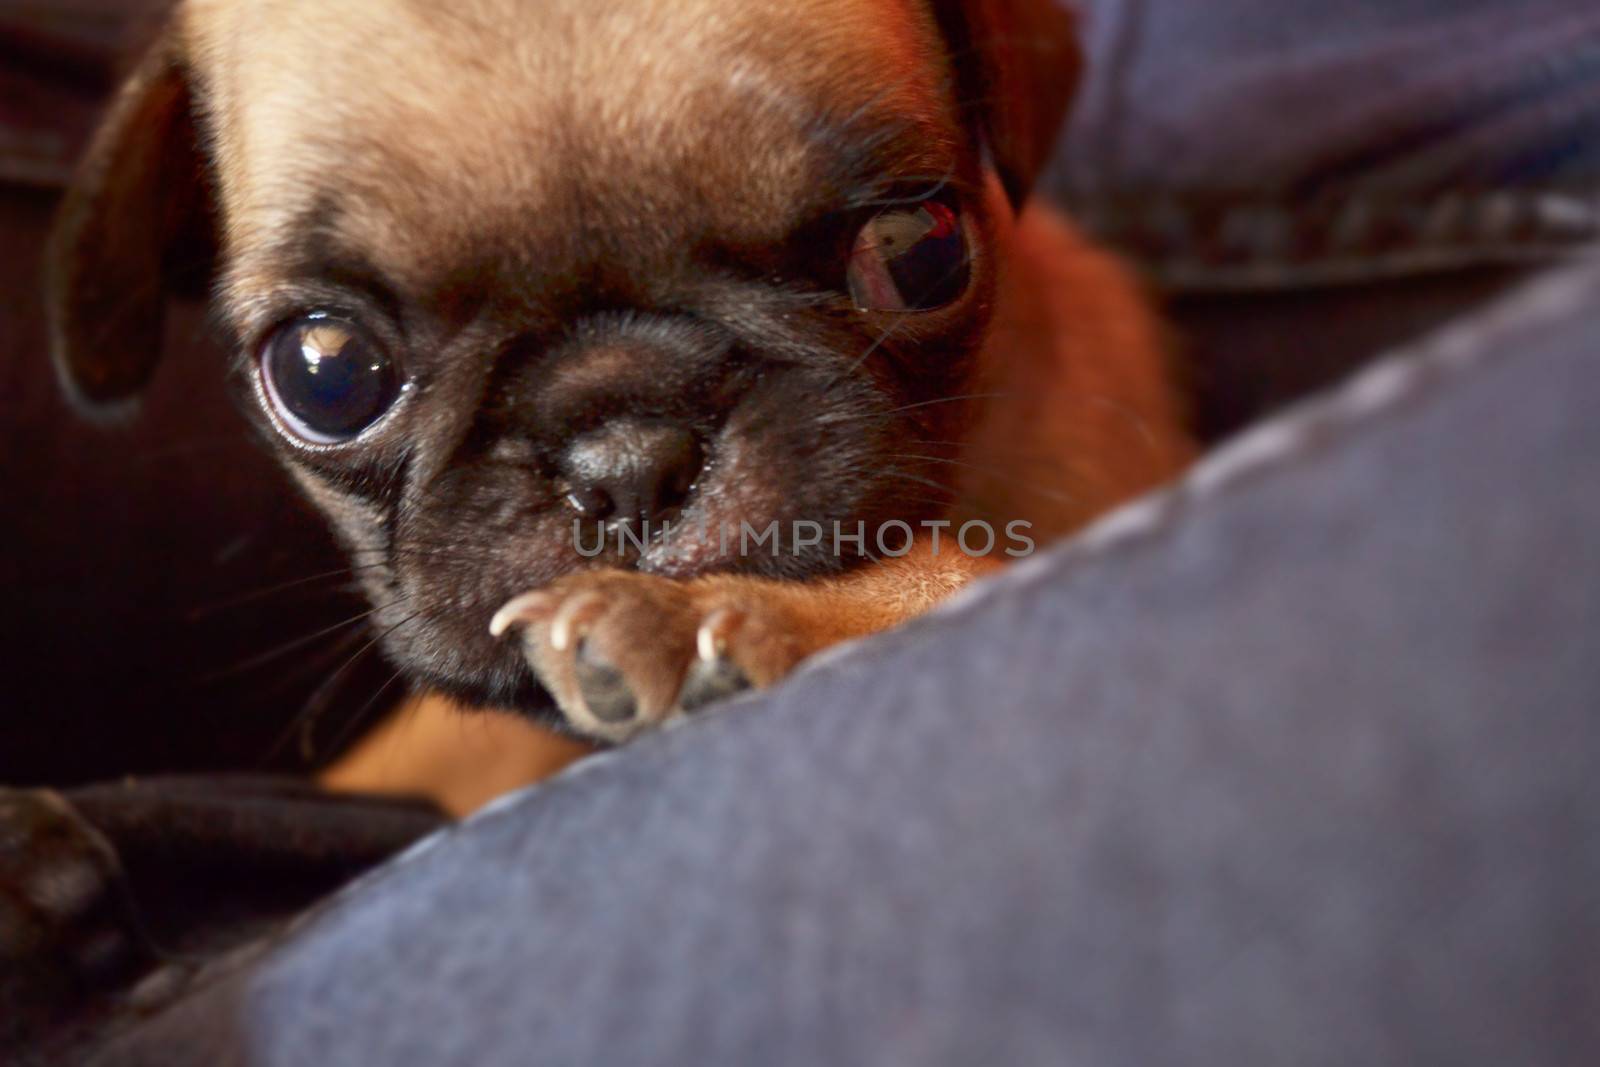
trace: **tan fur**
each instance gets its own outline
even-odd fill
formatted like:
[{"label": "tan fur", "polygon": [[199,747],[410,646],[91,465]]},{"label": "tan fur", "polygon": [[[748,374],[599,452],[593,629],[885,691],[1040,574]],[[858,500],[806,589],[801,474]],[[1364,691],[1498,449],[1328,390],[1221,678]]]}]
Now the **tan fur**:
[{"label": "tan fur", "polygon": [[[251,300],[275,284],[276,250],[300,236],[286,230],[318,187],[303,180],[306,168],[338,167],[343,183],[367,193],[348,220],[350,242],[382,251],[381,269],[420,288],[455,249],[479,249],[498,224],[536,246],[526,223],[565,175],[546,170],[539,144],[573,120],[603,125],[621,159],[594,158],[578,181],[630,181],[632,188],[594,197],[648,209],[652,179],[682,173],[682,156],[693,158],[704,198],[727,204],[726,229],[753,243],[776,238],[793,222],[779,210],[808,179],[809,158],[795,148],[801,89],[824,77],[840,112],[874,106],[919,118],[929,134],[930,169],[946,166],[956,117],[928,110],[937,95],[931,31],[911,35],[885,21],[915,22],[914,4],[816,0],[800,5],[699,3],[699,18],[649,2],[472,0],[441,19],[438,8],[380,0],[324,6],[314,0],[274,0],[265,12],[222,0],[192,0],[187,27],[219,122],[222,195],[232,259],[227,292],[242,320]],[[985,350],[984,414],[960,460],[967,503],[957,515],[1030,520],[1041,542],[1066,534],[1125,499],[1171,478],[1192,452],[1163,361],[1160,333],[1126,268],[1084,242],[1057,214],[1037,205],[998,239],[1000,309]],[[574,575],[571,588],[631,589],[645,607],[617,610],[613,655],[658,681],[657,716],[666,713],[704,617],[731,606],[740,622],[740,665],[756,684],[769,684],[822,647],[892,627],[927,610],[997,563],[922,547],[911,557],[806,587],[719,575],[661,592],[661,580],[635,575]],[[346,787],[426,788],[456,810],[468,810],[500,788],[548,774],[581,752],[571,742],[521,727],[484,727],[495,743],[474,745],[447,725],[448,704],[427,700],[339,767],[328,781]],[[603,17],[630,23],[617,39],[654,42],[649,53],[623,61],[603,48],[586,48],[574,7],[587,19]],[[528,641],[547,660],[546,681],[572,705],[571,661],[549,654],[547,628],[534,626]],[[747,63],[749,48],[778,41],[794,55],[777,79]],[[459,116],[487,107],[507,135],[489,138]],[[346,97],[339,88],[352,81],[397,90]],[[547,37],[560,35],[566,50],[560,65],[545,60]],[[349,43],[344,53],[300,43],[301,35]],[[883,41],[906,41],[899,64],[885,64]],[[590,731],[619,740],[632,734],[591,720]],[[1008,216],[997,186],[990,189],[996,219]],[[706,101],[720,102],[726,114],[708,123]],[[446,202],[471,204],[471,212],[440,212]],[[543,46],[525,51],[522,33]]]},{"label": "tan fur", "polygon": [[475,714],[435,695],[424,695],[407,702],[397,713],[321,776],[322,785],[337,792],[372,795],[425,796],[456,817],[468,815],[506,792],[548,777],[593,751],[590,745],[556,735],[515,717]]},{"label": "tan fur", "polygon": [[[697,180],[696,198],[721,209],[728,236],[751,244],[778,239],[794,221],[784,213],[811,179],[813,162],[797,130],[818,117],[809,100],[828,99],[837,118],[873,110],[915,120],[927,130],[930,171],[947,168],[954,151],[956,117],[940,110],[938,51],[925,14],[906,0],[808,0],[802,4],[737,4],[719,0],[469,0],[447,4],[405,0],[259,0],[188,0],[180,26],[213,131],[228,264],[224,300],[241,320],[281,280],[278,253],[304,236],[293,228],[326,185],[307,176],[333,173],[347,196],[349,244],[380,250],[378,268],[420,290],[444,261],[515,235],[507,256],[536,255],[570,227],[544,210],[564,186],[581,184],[590,203],[624,205],[630,217],[673,218],[653,210],[658,182]],[[547,149],[575,124],[607,133],[584,139],[590,154],[580,160]],[[618,41],[649,48],[618,54]]]},{"label": "tan fur", "polygon": [[[1006,267],[999,315],[985,351],[991,399],[964,458],[971,488],[965,513],[1026,519],[1041,543],[1070,533],[1121,502],[1173,478],[1193,456],[1155,320],[1125,266],[1084,242],[1059,214],[1037,205],[998,240]],[[547,684],[583,715],[571,658],[551,648],[551,626],[562,606],[578,596],[603,594],[612,608],[589,623],[588,640],[604,643],[610,659],[648,688],[644,721],[620,729],[591,718],[579,721],[595,736],[621,741],[673,712],[672,701],[705,619],[721,611],[735,615],[730,655],[756,685],[770,685],[822,648],[894,627],[926,612],[976,578],[1000,568],[1001,558],[972,558],[949,545],[935,555],[925,539],[912,553],[835,579],[801,585],[719,574],[684,583],[623,572],[583,572],[555,584],[547,613],[531,624],[525,638]],[[427,762],[408,769],[454,799],[463,795],[456,782],[481,772],[498,781],[515,780],[520,767],[557,770],[574,751],[564,742],[534,733],[507,738],[484,771],[484,751],[444,754],[430,747]],[[344,781],[371,781],[371,770],[345,768]],[[372,756],[359,753],[352,762],[359,769]],[[387,742],[392,779],[395,742]]]},{"label": "tan fur", "polygon": [[[1070,533],[1119,504],[1174,477],[1193,456],[1153,314],[1125,267],[1084,242],[1058,214],[1037,206],[994,239],[1003,270],[999,310],[984,351],[986,401],[983,415],[960,461],[967,496],[954,512],[957,524],[973,516],[1027,521],[1041,545]],[[905,558],[888,559],[838,578],[799,584],[735,575],[711,575],[684,583],[629,572],[583,572],[557,581],[526,614],[523,637],[531,661],[572,720],[592,736],[620,742],[678,713],[675,698],[712,626],[724,658],[757,686],[771,685],[822,648],[885,630],[914,618],[1005,561],[1000,552],[974,559],[947,541],[937,553],[926,538]],[[619,726],[599,720],[585,706],[576,657],[556,634],[580,612],[584,639],[631,680],[641,705],[641,720]],[[1004,195],[991,183],[991,199]]]},{"label": "tan fur", "polygon": [[1184,407],[1174,387],[1163,332],[1140,285],[1123,263],[1085,241],[1068,220],[1044,204],[1033,203],[1002,246],[1006,248],[998,314],[985,349],[986,388],[994,393],[965,453],[967,507],[977,516],[1030,519],[1042,541],[1068,534],[1132,496],[1165,483],[1194,457]]},{"label": "tan fur", "polygon": [[[424,308],[453,372],[493,360],[496,339],[478,337],[468,289],[535,317],[539,285],[577,285],[606,254],[629,265],[632,285],[672,276],[693,247],[779,247],[809,220],[830,156],[819,130],[894,130],[897,176],[957,176],[973,189],[973,109],[982,110],[995,170],[970,221],[984,245],[958,316],[976,323],[993,306],[971,403],[976,425],[944,457],[878,457],[935,463],[961,495],[953,519],[1026,520],[1041,546],[1174,475],[1191,455],[1154,318],[1129,273],[1047,209],[1031,208],[1015,223],[1000,177],[1020,188],[1042,161],[1073,71],[1070,52],[1049,53],[1056,69],[1025,69],[1046,54],[1005,36],[1008,10],[1042,33],[1061,30],[1061,9],[1035,0],[952,0],[988,35],[951,68],[934,2],[892,0],[184,0],[150,83],[195,102],[220,222],[220,312],[244,345],[255,348],[307,299],[293,294],[310,241],[359,252],[407,308]],[[683,679],[715,658],[760,686],[775,682],[816,650],[905,622],[1005,561],[920,544],[906,557],[803,583],[721,574],[683,580],[619,569],[570,572],[530,599],[518,621],[526,659],[572,723],[596,738],[619,741],[678,713]],[[444,701],[424,698],[327,776],[335,788],[431,792],[457,812],[569,762],[584,748],[516,723],[461,723]],[[479,401],[464,385],[459,404],[434,406],[427,427],[410,425],[412,477],[425,486],[447,471]],[[382,550],[385,518],[306,465],[295,476],[356,552]],[[583,642],[620,670],[639,699],[640,719],[619,727],[594,714],[577,679]],[[68,223],[63,255],[112,258],[88,218],[114,198],[90,188]],[[627,370],[619,353],[596,345],[552,376],[569,386],[609,381]],[[105,297],[93,262],[68,278],[65,321]],[[955,99],[951,89],[1025,94],[1037,78],[1063,83],[1020,102],[1015,122],[997,116],[998,100]],[[975,83],[960,77],[988,48],[1007,52],[1009,67]],[[725,497],[755,514],[770,503],[752,477]],[[724,461],[743,478],[745,465],[776,462],[758,451]],[[161,258],[147,248],[132,269],[149,271]],[[63,367],[98,366],[67,351]],[[671,296],[652,291],[644,302],[671,307]],[[104,160],[90,174],[115,187]]]}]

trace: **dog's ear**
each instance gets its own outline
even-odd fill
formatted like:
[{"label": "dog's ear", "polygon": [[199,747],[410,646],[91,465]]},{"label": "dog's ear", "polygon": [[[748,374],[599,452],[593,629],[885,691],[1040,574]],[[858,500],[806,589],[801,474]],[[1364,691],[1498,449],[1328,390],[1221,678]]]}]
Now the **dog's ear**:
[{"label": "dog's ear", "polygon": [[1019,208],[1051,155],[1077,88],[1083,64],[1076,17],[1063,0],[934,0],[933,10],[951,51],[959,100],[970,126],[983,138],[1012,204]]},{"label": "dog's ear", "polygon": [[196,134],[189,83],[175,35],[168,32],[151,49],[118,94],[89,148],[61,206],[46,263],[46,300],[52,357],[66,391],[85,414],[107,416],[127,407],[149,381],[160,358],[167,298],[204,291],[215,263],[215,239],[207,177]]}]

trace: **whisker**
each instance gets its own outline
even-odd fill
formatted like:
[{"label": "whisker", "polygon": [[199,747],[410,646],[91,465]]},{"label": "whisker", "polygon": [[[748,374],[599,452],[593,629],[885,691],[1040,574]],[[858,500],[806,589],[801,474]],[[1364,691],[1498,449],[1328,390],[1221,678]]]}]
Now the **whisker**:
[{"label": "whisker", "polygon": [[936,463],[960,468],[969,469],[995,477],[1016,488],[1061,503],[1076,504],[1082,502],[1068,494],[1020,481],[1001,469],[993,466],[942,457],[910,454],[894,454],[890,458]]},{"label": "whisker", "polygon": [[[954,496],[954,490],[936,481],[895,468],[883,470],[880,473],[903,481],[928,487],[940,492]],[[906,457],[893,457],[897,458],[908,458]]]},{"label": "whisker", "polygon": [[285,655],[346,628],[357,624],[383,611],[398,606],[410,598],[406,597],[393,603],[371,608],[356,615],[307,635],[295,639],[269,651],[227,668],[203,676],[196,680],[195,685],[202,686],[238,675],[271,663]]},{"label": "whisker", "polygon": [[[369,715],[377,707],[384,696],[406,673],[403,668],[394,673],[363,705],[340,730],[330,744],[329,751],[339,752],[355,732],[365,724]],[[314,739],[309,722],[301,734],[301,756],[308,763],[316,758]]]},{"label": "whisker", "polygon": [[910,411],[957,403],[990,399],[1005,399],[1014,394],[1000,392],[966,394],[914,403],[880,412],[820,418],[814,421],[818,424],[830,425],[856,421],[885,420],[895,415]]},{"label": "whisker", "polygon": [[1080,398],[1083,403],[1094,405],[1121,416],[1139,437],[1149,453],[1153,456],[1159,452],[1159,447],[1154,433],[1146,417],[1127,404],[1104,396],[1088,395]]},{"label": "whisker", "polygon": [[897,179],[894,184],[904,186],[924,181],[933,181],[933,185],[925,191],[917,195],[910,196],[852,200],[849,206],[855,209],[878,207],[892,207],[926,203],[942,194],[950,185],[956,176],[956,172],[953,168],[938,176],[910,176]]},{"label": "whisker", "polygon": [[344,678],[353,666],[390,635],[419,618],[423,614],[420,610],[407,616],[394,625],[371,639],[343,662],[308,698],[300,713],[290,722],[283,733],[266,755],[264,762],[269,762],[277,757],[291,740],[308,722],[313,723],[326,709],[326,703],[338,682]]},{"label": "whisker", "polygon": [[[835,383],[850,379],[869,359],[902,330],[916,320],[916,315],[907,314],[893,323],[840,375],[835,379]],[[971,257],[963,256],[935,282],[930,291],[935,291],[960,271],[969,267]]]},{"label": "whisker", "polygon": [[332,639],[326,647],[307,652],[304,661],[284,670],[280,675],[256,692],[262,698],[283,694],[297,687],[309,676],[319,675],[338,659],[347,654],[352,646],[363,637],[363,632],[357,629],[352,629]]},{"label": "whisker", "polygon": [[194,608],[186,618],[191,622],[196,622],[221,612],[248,605],[316,583],[379,567],[383,564],[374,563],[361,566],[343,568],[317,574],[252,591],[234,598]]},{"label": "whisker", "polygon": [[488,566],[503,564],[505,559],[486,554],[476,554],[451,548],[407,545],[401,548],[350,549],[346,553],[353,559],[368,560],[374,557],[383,557],[380,562],[371,564],[372,567],[380,567],[393,560],[428,561],[473,564]]}]

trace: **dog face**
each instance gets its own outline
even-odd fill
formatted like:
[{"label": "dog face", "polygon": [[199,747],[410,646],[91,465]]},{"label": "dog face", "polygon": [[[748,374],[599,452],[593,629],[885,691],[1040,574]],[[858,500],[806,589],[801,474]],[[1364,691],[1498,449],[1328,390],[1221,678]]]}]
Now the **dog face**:
[{"label": "dog face", "polygon": [[918,3],[911,0],[480,0],[448,4],[406,0],[191,0],[114,111],[63,218],[53,281],[58,363],[81,397],[101,405],[122,400],[151,373],[160,305],[112,314],[130,284],[174,288],[200,259],[236,352],[244,403],[305,492],[330,518],[365,582],[388,653],[416,679],[474,703],[535,709],[543,700],[520,655],[489,638],[486,621],[507,598],[584,566],[623,566],[678,577],[728,569],[802,578],[845,566],[830,547],[746,555],[705,530],[915,521],[949,508],[953,449],[964,434],[997,280],[1005,215],[1042,158],[1075,72],[1068,23],[1051,4]]}]

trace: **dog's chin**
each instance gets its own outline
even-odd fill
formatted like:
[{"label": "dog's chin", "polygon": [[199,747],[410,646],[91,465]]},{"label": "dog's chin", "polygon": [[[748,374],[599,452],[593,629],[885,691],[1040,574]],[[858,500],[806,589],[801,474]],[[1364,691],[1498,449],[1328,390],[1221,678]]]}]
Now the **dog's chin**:
[{"label": "dog's chin", "polygon": [[537,681],[521,657],[511,657],[503,667],[482,672],[477,675],[434,675],[426,671],[418,672],[413,679],[415,688],[438,693],[451,699],[457,706],[476,711],[520,717],[558,733],[575,735],[570,723],[559,711],[552,697]]},{"label": "dog's chin", "polygon": [[[552,725],[564,725],[514,642],[496,639],[489,630],[496,613],[511,600],[577,573],[610,568],[684,581],[719,574],[801,582],[836,575],[868,561],[867,551],[885,522],[915,523],[936,505],[913,505],[877,464],[849,458],[869,449],[838,447],[825,451],[804,477],[789,463],[782,481],[775,476],[777,448],[723,445],[715,471],[668,520],[655,524],[644,537],[591,524],[581,529],[569,512],[543,508],[538,515],[504,510],[500,492],[444,493],[398,526],[394,573],[369,575],[368,597],[376,604],[392,605],[375,617],[388,657],[418,687],[439,691],[468,706],[509,711]],[[460,553],[427,546],[476,546]]]},{"label": "dog's chin", "polygon": [[[390,660],[408,677],[414,689],[437,692],[468,708],[516,715],[566,734],[571,729],[514,644],[494,639],[489,633],[489,621],[502,602],[484,602],[470,611],[449,603],[460,590],[436,590],[431,596],[440,603],[394,624],[383,642]],[[565,569],[564,573],[545,577],[540,584],[580,572],[605,568],[631,570],[682,580],[729,573],[800,581],[839,573],[865,561],[866,556],[838,552],[830,534],[818,545],[796,546],[787,539],[791,520],[750,520],[708,512],[680,516],[669,536],[659,537],[639,548],[623,539],[624,551],[616,551],[617,541],[612,539],[606,552]],[[768,539],[752,550],[748,541],[766,533],[771,526],[782,533],[777,540]],[[503,583],[505,601],[530,590],[513,583]],[[842,523],[853,537],[857,524]],[[859,519],[868,531],[876,526]]]}]

